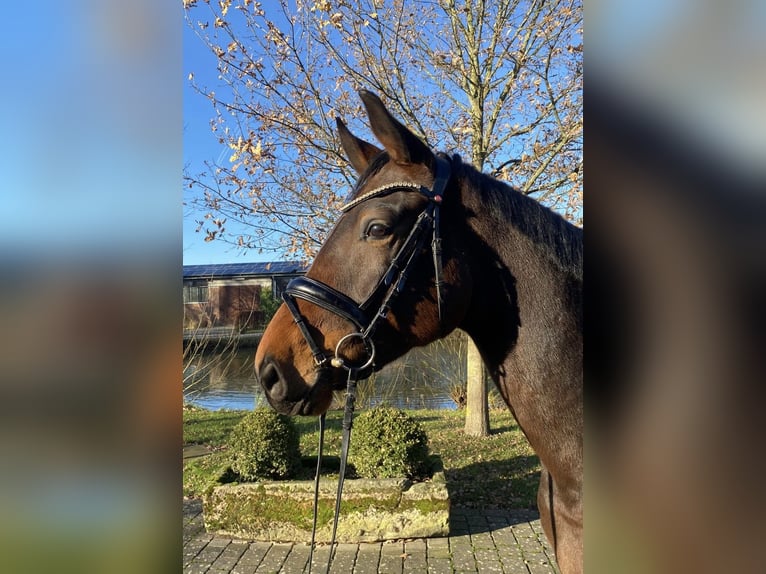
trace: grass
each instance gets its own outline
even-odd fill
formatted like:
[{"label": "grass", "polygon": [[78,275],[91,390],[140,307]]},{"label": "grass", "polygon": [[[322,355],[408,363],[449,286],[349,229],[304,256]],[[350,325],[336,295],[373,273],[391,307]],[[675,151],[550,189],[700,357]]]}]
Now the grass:
[{"label": "grass", "polygon": [[[464,413],[460,411],[436,410],[413,410],[407,412],[420,422],[429,437],[430,451],[441,455],[452,505],[466,508],[496,508],[505,509],[534,508],[540,467],[537,459],[509,411],[492,409],[490,413],[490,425],[493,431],[490,436],[481,438],[468,436],[463,433]],[[183,480],[184,496],[200,496],[227,467],[225,444],[227,435],[247,411],[210,411],[186,406],[183,415],[183,432],[184,444],[203,444],[215,451],[210,455],[185,463]],[[300,447],[305,461],[303,478],[313,478],[318,438],[318,419],[313,417],[295,417],[300,433]],[[342,411],[328,412],[325,439],[323,468],[326,474],[337,473],[337,458],[340,451]],[[350,445],[353,449],[353,431]]]}]

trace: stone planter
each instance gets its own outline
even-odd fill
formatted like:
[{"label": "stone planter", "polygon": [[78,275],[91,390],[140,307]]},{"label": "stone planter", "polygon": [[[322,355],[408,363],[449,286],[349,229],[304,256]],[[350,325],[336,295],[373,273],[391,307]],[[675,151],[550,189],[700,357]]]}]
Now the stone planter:
[{"label": "stone planter", "polygon": [[[349,479],[345,481],[336,540],[343,543],[371,542],[395,539],[447,536],[449,529],[449,500],[443,471],[436,471],[429,482],[414,483],[406,479]],[[254,483],[227,484],[215,487],[203,498],[204,525],[208,531],[224,535],[257,540],[280,542],[310,542],[312,521],[313,481],[265,481]],[[338,481],[328,478],[321,481],[316,541],[329,543]]]}]

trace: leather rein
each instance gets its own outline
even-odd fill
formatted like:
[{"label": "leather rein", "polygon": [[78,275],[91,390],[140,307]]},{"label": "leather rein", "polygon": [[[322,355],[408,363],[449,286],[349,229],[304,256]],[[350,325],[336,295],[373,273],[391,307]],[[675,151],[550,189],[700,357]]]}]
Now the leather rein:
[{"label": "leather rein", "polygon": [[[427,198],[428,202],[417,218],[407,237],[371,293],[363,302],[359,303],[325,283],[305,276],[291,280],[283,292],[283,299],[312,353],[317,369],[330,367],[346,370],[348,375],[344,413],[339,475],[327,570],[328,574],[334,556],[335,542],[352,425],[357,382],[370,376],[374,368],[375,348],[372,337],[380,322],[385,319],[393,302],[402,292],[413,267],[424,247],[430,231],[439,322],[442,322],[443,305],[442,296],[442,263],[440,227],[440,208],[452,168],[447,157],[440,154],[435,157],[435,178],[431,189],[412,182],[397,182],[368,191],[340,208],[343,214],[371,198],[399,191],[417,191]],[[297,299],[302,299],[340,316],[354,326],[355,330],[341,338],[336,345],[333,357],[325,352],[315,340],[298,308]],[[310,574],[315,544],[320,475],[325,425],[325,413],[319,417],[319,447],[314,489],[312,534],[308,570]],[[351,364],[341,355],[342,347],[353,339],[359,339],[367,352],[367,361],[358,365]],[[380,302],[375,310],[375,301]]]}]

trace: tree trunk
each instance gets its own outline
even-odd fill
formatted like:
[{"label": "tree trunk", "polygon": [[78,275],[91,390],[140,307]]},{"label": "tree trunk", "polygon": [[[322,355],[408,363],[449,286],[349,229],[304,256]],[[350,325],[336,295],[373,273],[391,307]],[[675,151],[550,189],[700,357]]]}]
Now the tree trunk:
[{"label": "tree trunk", "polygon": [[473,342],[469,337],[467,345],[466,369],[467,381],[465,433],[472,436],[487,436],[489,432],[489,421],[487,387],[484,375],[484,366],[480,353]]},{"label": "tree trunk", "polygon": [[[466,392],[466,416],[464,432],[470,436],[489,436],[489,421],[487,387],[485,378],[483,361],[480,354],[473,341],[469,338],[467,347],[466,368],[467,387]],[[482,172],[486,153],[483,136],[484,122],[483,116],[484,104],[484,99],[477,88],[471,95],[473,128],[472,147],[472,164],[478,171]],[[479,80],[477,75],[474,81]]]}]

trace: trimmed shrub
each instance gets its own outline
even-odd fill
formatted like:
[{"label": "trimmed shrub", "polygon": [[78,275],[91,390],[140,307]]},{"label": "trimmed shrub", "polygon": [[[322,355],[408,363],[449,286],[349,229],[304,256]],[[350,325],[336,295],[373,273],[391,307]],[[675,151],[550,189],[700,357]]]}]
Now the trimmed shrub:
[{"label": "trimmed shrub", "polygon": [[354,422],[349,458],[359,476],[366,478],[390,478],[403,477],[414,478],[422,475],[428,470],[428,450],[427,435],[418,422],[401,410],[388,407],[376,407],[360,414]]},{"label": "trimmed shrub", "polygon": [[234,428],[228,438],[229,455],[232,470],[242,479],[248,481],[259,479],[281,479],[290,478],[300,466],[299,434],[293,421],[288,417],[265,407],[259,407],[244,417]]}]

